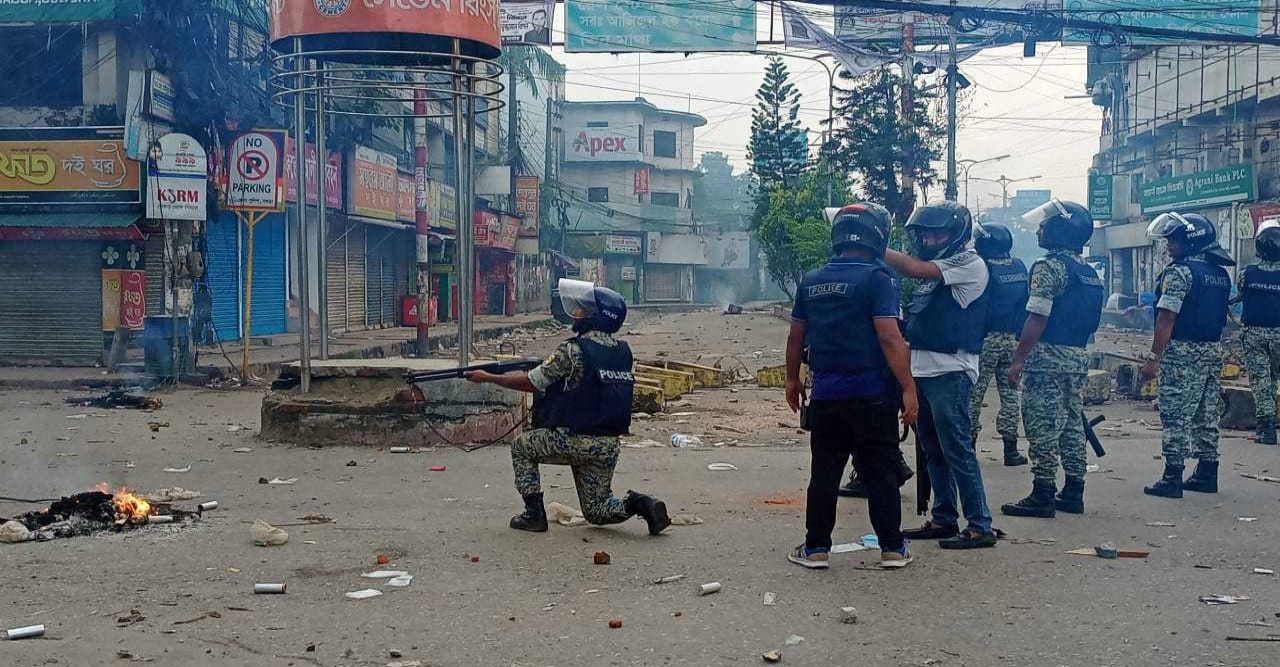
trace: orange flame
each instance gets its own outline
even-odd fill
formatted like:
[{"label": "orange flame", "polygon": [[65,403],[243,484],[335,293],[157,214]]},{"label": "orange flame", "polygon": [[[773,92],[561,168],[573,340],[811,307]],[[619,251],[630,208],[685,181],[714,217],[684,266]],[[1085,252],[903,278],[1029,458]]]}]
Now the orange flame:
[{"label": "orange flame", "polygon": [[[127,488],[122,487],[112,494],[112,501],[116,511],[118,523],[130,521],[139,522],[145,520],[153,511],[151,503]],[[105,483],[101,483],[96,487],[99,492],[110,493],[109,488]]]}]

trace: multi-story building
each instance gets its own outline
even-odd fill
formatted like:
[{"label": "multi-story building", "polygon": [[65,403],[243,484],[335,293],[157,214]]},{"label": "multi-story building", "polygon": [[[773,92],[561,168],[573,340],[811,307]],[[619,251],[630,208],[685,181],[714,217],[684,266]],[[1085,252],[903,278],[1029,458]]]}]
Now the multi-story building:
[{"label": "multi-story building", "polygon": [[577,260],[579,276],[616,288],[631,302],[687,302],[693,300],[693,267],[707,264],[707,240],[696,234],[692,218],[693,183],[699,171],[694,149],[694,129],[707,124],[704,118],[695,114],[659,108],[641,97],[632,101],[566,102],[559,108],[563,130],[558,194],[566,206],[560,220],[564,252]]},{"label": "multi-story building", "polygon": [[1168,210],[1193,211],[1204,215],[1217,224],[1221,243],[1242,267],[1254,259],[1251,240],[1258,222],[1280,214],[1280,65],[1275,48],[1242,45],[1090,47],[1088,81],[1094,102],[1104,110],[1100,146],[1090,174],[1090,205],[1099,226],[1091,244],[1091,255],[1107,264],[1111,291],[1130,295],[1153,291],[1166,259],[1146,238],[1146,225],[1157,215]]}]

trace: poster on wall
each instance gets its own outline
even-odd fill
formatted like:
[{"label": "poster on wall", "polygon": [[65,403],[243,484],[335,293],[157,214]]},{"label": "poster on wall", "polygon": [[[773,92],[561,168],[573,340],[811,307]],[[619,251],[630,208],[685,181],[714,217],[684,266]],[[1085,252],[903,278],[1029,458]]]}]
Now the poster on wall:
[{"label": "poster on wall", "polygon": [[706,245],[706,269],[740,270],[750,268],[750,234],[745,232],[738,233],[728,233],[708,238]]},{"label": "poster on wall", "polygon": [[515,188],[516,200],[515,204],[516,212],[523,217],[519,231],[519,237],[536,238],[539,234],[540,182],[538,177],[523,176],[516,179]]},{"label": "poster on wall", "polygon": [[550,46],[555,5],[555,0],[508,0],[500,4],[500,24],[503,46],[514,45],[539,45]]}]

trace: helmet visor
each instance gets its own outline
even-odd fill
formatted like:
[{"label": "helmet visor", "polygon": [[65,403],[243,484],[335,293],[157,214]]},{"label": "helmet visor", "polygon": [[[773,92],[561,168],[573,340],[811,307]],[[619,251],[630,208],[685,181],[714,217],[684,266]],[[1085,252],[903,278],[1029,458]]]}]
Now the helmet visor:
[{"label": "helmet visor", "polygon": [[1177,212],[1170,212],[1159,215],[1147,227],[1147,237],[1152,240],[1164,239],[1179,231],[1189,232],[1194,230],[1194,226],[1187,219]]},{"label": "helmet visor", "polygon": [[[594,315],[598,309],[594,295],[595,285],[591,282],[568,279],[560,279],[558,283],[558,291],[561,304],[565,313],[571,318],[578,319]],[[584,310],[582,314],[577,313],[579,309]]]},{"label": "helmet visor", "polygon": [[1045,222],[1055,217],[1061,217],[1065,219],[1071,219],[1071,214],[1059,199],[1053,197],[1050,201],[1037,207],[1026,213],[1022,216],[1022,220],[1028,225],[1037,227],[1041,225]]},{"label": "helmet visor", "polygon": [[910,229],[943,229],[950,226],[955,216],[954,211],[936,206],[924,206],[916,209],[909,218],[906,227]]}]

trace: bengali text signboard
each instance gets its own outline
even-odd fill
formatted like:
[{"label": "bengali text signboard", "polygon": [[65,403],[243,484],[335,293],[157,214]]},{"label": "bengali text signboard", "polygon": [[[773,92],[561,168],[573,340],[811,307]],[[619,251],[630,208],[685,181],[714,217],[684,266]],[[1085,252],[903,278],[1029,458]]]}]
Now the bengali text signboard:
[{"label": "bengali text signboard", "polygon": [[1191,210],[1225,205],[1235,202],[1252,200],[1254,196],[1254,172],[1251,164],[1238,164],[1217,169],[1156,180],[1142,185],[1140,193],[1140,202],[1143,214],[1151,214],[1179,210]]},{"label": "bengali text signboard", "polygon": [[641,52],[752,51],[756,50],[756,0],[721,0],[714,2],[699,0],[668,0],[652,2],[586,0],[566,0],[565,19],[565,48],[567,52]]}]

